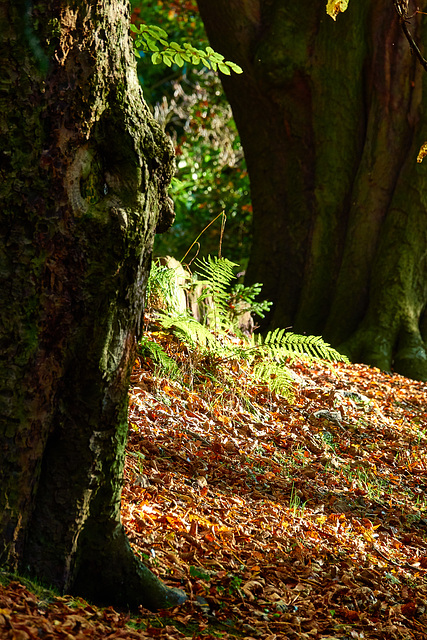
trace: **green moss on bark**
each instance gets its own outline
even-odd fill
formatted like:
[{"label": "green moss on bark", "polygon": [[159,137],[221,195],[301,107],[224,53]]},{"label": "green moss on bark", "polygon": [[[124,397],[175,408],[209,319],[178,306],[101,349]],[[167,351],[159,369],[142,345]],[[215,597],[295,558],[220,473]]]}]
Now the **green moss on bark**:
[{"label": "green moss on bark", "polygon": [[[263,295],[275,303],[262,328],[289,327],[297,331],[322,335],[337,347],[343,346],[353,358],[425,380],[425,330],[419,327],[427,303],[425,246],[427,229],[424,198],[427,188],[425,167],[416,163],[417,150],[427,138],[426,75],[410,51],[398,20],[387,0],[351,2],[347,11],[335,23],[326,16],[324,2],[284,3],[261,0],[259,12],[244,13],[240,0],[198,1],[212,46],[244,68],[245,74],[222,79],[241,135],[250,178],[254,215],[253,245],[247,272],[247,282],[263,282]],[[410,24],[419,44],[426,42],[425,22],[417,15]]]},{"label": "green moss on bark", "polygon": [[[126,565],[132,594],[126,595],[126,579],[120,592],[120,602],[161,607],[186,597],[168,590],[135,560],[118,522],[127,425],[127,391],[136,345],[142,329],[143,298],[156,226],[168,227],[174,216],[166,191],[174,168],[172,146],[152,118],[142,98],[127,30],[128,18],[126,2],[89,3],[77,0],[57,6],[41,1],[30,4],[28,17],[50,62],[43,76],[21,21],[20,9],[11,1],[7,3],[8,26],[0,36],[11,52],[9,58],[0,60],[6,71],[1,115],[4,134],[0,142],[3,163],[0,187],[4,205],[0,235],[0,287],[8,293],[0,318],[1,363],[0,368],[0,447],[3,453],[0,474],[0,562],[31,573],[63,590],[72,588],[78,576],[78,584],[92,583],[86,559],[99,551],[101,559],[91,558],[98,567],[107,565],[111,571],[101,594],[109,603],[115,602],[114,570]],[[156,585],[158,599],[146,599]]]}]

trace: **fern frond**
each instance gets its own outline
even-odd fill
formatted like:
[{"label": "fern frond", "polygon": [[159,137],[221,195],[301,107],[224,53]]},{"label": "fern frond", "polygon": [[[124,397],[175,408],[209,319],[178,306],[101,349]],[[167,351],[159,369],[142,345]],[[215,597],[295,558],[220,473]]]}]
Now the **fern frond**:
[{"label": "fern frond", "polygon": [[230,323],[228,302],[230,295],[229,289],[231,281],[236,278],[233,269],[238,265],[225,258],[219,258],[208,255],[206,258],[196,260],[196,265],[199,269],[198,274],[207,279],[202,281],[204,288],[198,301],[204,301],[208,298],[212,298],[212,311],[208,315],[208,319],[215,329],[222,330]]},{"label": "fern frond", "polygon": [[258,380],[264,381],[272,392],[278,393],[285,396],[290,401],[293,397],[293,390],[292,392],[294,381],[291,372],[281,364],[270,360],[265,360],[254,365],[252,370],[254,377]]},{"label": "fern frond", "polygon": [[[154,271],[153,281],[170,304],[163,306],[163,311],[158,319],[163,328],[170,331],[181,341],[187,344],[196,356],[193,361],[198,361],[196,368],[205,377],[210,373],[200,369],[206,356],[215,356],[208,361],[216,366],[226,359],[235,358],[246,361],[255,378],[266,383],[271,391],[279,393],[291,400],[294,381],[291,372],[285,365],[297,357],[309,360],[343,361],[348,362],[347,358],[334,349],[320,337],[296,334],[284,329],[279,328],[269,332],[264,336],[252,335],[249,341],[244,339],[237,343],[230,339],[230,329],[233,325],[233,304],[242,300],[254,311],[254,296],[259,292],[261,285],[255,285],[251,288],[240,287],[232,291],[230,285],[235,278],[234,269],[237,265],[227,259],[209,256],[196,262],[198,275],[203,278],[198,284],[204,288],[197,301],[205,302],[207,323],[203,324],[190,315],[178,311],[178,307],[170,298],[177,298],[177,292],[173,290],[173,283],[176,287],[176,274],[173,269],[159,267]],[[167,373],[178,375],[181,370],[175,361],[170,358],[158,344],[145,340],[140,343],[147,350],[154,361]],[[260,303],[260,311],[267,311],[270,303]]]},{"label": "fern frond", "polygon": [[163,314],[159,319],[160,324],[166,329],[172,329],[174,334],[181,340],[190,345],[193,349],[200,348],[204,350],[210,348],[215,349],[217,342],[216,338],[209,329],[190,316],[178,316],[170,317]]},{"label": "fern frond", "polygon": [[172,314],[180,312],[180,298],[183,294],[184,287],[178,281],[176,269],[153,261],[151,266],[150,273],[147,283],[146,295],[147,307],[149,308],[153,307],[159,309],[163,309]]},{"label": "fern frond", "polygon": [[236,277],[233,269],[239,265],[227,259],[209,255],[205,258],[198,259],[196,262],[197,267],[199,268],[202,275],[207,278],[210,284],[217,285],[219,289],[225,291],[230,284]]},{"label": "fern frond", "polygon": [[332,361],[337,361],[348,362],[348,359],[333,348],[319,336],[306,336],[290,332],[284,329],[276,329],[273,331],[268,332],[264,339],[260,336],[253,336],[252,343],[259,351],[281,363],[286,359],[292,359],[296,356],[308,357],[310,359],[322,359]]},{"label": "fern frond", "polygon": [[159,344],[150,340],[145,336],[143,336],[139,343],[141,355],[149,356],[160,369],[165,376],[174,379],[179,378],[180,371],[178,366],[174,360],[170,358]]}]

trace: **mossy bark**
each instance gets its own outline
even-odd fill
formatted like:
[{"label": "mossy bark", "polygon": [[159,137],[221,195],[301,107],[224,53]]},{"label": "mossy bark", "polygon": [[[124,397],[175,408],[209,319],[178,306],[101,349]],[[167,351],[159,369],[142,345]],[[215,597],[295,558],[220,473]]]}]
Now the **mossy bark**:
[{"label": "mossy bark", "polygon": [[[426,337],[427,269],[426,253],[427,227],[426,213],[427,167],[416,163],[417,151],[427,139],[427,76],[412,56],[391,3],[387,0],[350,2],[348,10],[334,22],[326,14],[324,0],[294,2],[277,0],[199,0],[199,7],[213,47],[242,66],[245,73],[223,78],[224,88],[231,103],[244,148],[250,177],[254,214],[253,246],[247,274],[248,281],[264,283],[263,296],[275,303],[264,327],[292,327],[295,331],[320,334],[357,360],[423,380],[427,379]],[[426,21],[416,14],[409,25],[421,47],[426,39]]]},{"label": "mossy bark", "polygon": [[185,600],[183,592],[167,588],[134,557],[120,523],[120,501],[127,428],[127,393],[137,340],[142,331],[143,299],[155,230],[165,230],[173,220],[173,206],[166,192],[173,170],[173,148],[148,112],[138,83],[129,35],[129,17],[127,1],[39,0],[32,2],[5,0],[0,3],[1,73],[1,163],[0,290],[3,294],[0,312],[0,562],[13,570],[29,572],[62,590],[73,590],[110,604],[163,608]]}]

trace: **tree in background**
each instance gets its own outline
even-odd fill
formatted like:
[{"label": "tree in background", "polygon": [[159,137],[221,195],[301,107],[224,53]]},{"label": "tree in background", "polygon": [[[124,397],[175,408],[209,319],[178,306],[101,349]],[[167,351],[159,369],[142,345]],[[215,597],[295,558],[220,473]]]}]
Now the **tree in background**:
[{"label": "tree in background", "polygon": [[0,312],[0,565],[34,575],[63,591],[70,590],[98,601],[135,607],[141,604],[153,609],[173,605],[186,598],[180,590],[167,589],[133,554],[120,522],[120,500],[126,439],[129,376],[135,358],[136,340],[141,335],[144,292],[155,231],[164,231],[173,221],[173,209],[166,191],[174,169],[172,146],[152,117],[142,98],[129,36],[129,16],[127,0],[92,1],[74,0],[20,2],[5,0],[0,5],[1,68],[1,181],[0,270],[2,301]]},{"label": "tree in background", "polygon": [[[319,334],[356,360],[426,381],[427,299],[427,167],[416,163],[418,150],[427,139],[426,74],[411,53],[390,0],[350,2],[348,11],[333,22],[325,13],[325,0],[294,2],[278,0],[197,0],[212,47],[244,68],[244,74],[221,78],[239,129],[250,178],[254,220],[252,249],[247,275],[249,282],[263,282],[263,296],[275,303],[268,320],[269,327],[292,327],[295,331]],[[410,0],[408,10],[412,30],[421,47],[426,40],[427,18],[416,13],[416,4]]]},{"label": "tree in background", "polygon": [[[155,251],[158,255],[171,254],[179,259],[183,257],[189,246],[202,230],[223,210],[227,217],[223,240],[222,252],[230,259],[245,265],[250,248],[251,208],[248,176],[240,141],[229,104],[217,75],[205,67],[197,68],[191,65],[166,67],[152,64],[151,55],[143,55],[138,64],[139,74],[145,97],[157,119],[172,138],[177,156],[177,171],[171,192],[175,205],[176,219],[172,228],[165,234],[156,238]],[[141,21],[162,27],[172,40],[180,43],[188,42],[203,49],[208,43],[195,0],[183,2],[155,0],[132,0],[132,21],[138,25]],[[221,231],[221,221],[217,220],[205,233],[200,241],[200,255],[218,253]]]}]

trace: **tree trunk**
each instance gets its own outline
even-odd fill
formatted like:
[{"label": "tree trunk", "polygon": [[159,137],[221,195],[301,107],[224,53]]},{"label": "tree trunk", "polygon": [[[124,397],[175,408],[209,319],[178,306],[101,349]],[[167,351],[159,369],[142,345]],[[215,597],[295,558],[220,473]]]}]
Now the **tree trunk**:
[{"label": "tree trunk", "polygon": [[[222,78],[241,137],[250,176],[254,215],[253,244],[247,275],[248,281],[264,283],[263,296],[275,304],[264,328],[289,327],[298,332],[320,334],[354,359],[423,380],[427,380],[427,253],[427,166],[416,162],[418,150],[427,139],[427,76],[409,50],[391,0],[354,0],[335,23],[325,13],[326,0],[291,2],[287,0],[198,0],[200,11],[213,47],[243,67],[245,73]],[[426,38],[426,17],[415,15],[409,26],[421,47]],[[416,5],[410,2],[408,14],[415,13]]]},{"label": "tree trunk", "polygon": [[166,191],[174,167],[171,145],[153,120],[143,100],[138,83],[128,30],[129,20],[127,0],[36,0],[32,1],[2,0],[0,4],[1,123],[0,158],[1,179],[0,272],[2,301],[0,314],[0,563],[13,570],[26,571],[64,591],[74,591],[98,601],[134,607],[163,608],[185,600],[184,592],[167,588],[133,555],[120,522],[120,501],[127,428],[127,393],[137,340],[141,333],[144,293],[155,229],[164,230],[172,223],[173,210]]}]

